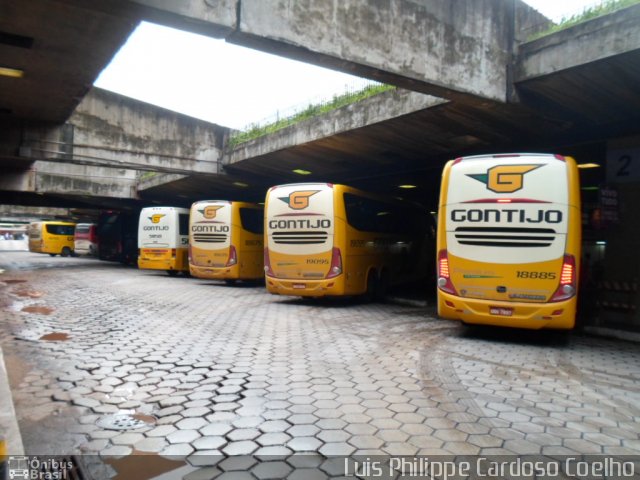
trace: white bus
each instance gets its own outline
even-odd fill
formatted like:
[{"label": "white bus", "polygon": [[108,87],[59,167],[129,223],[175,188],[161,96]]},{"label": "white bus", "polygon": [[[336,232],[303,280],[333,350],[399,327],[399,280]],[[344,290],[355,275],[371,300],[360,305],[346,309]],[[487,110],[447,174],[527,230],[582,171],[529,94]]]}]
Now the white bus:
[{"label": "white bus", "polygon": [[149,269],[164,270],[170,275],[177,275],[178,272],[189,272],[188,253],[188,237],[189,209],[174,207],[148,207],[142,209],[140,214],[138,234],[138,246],[139,250],[138,267],[142,269]]}]

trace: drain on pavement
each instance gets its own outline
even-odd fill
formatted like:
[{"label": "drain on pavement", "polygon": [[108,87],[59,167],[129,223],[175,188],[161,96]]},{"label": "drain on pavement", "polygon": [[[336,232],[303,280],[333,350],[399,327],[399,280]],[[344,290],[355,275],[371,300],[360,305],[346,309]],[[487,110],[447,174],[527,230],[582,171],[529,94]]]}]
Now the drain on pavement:
[{"label": "drain on pavement", "polygon": [[96,424],[104,429],[113,430],[130,430],[153,426],[156,421],[154,417],[148,415],[134,414],[116,414],[112,415],[104,416],[97,420]]}]

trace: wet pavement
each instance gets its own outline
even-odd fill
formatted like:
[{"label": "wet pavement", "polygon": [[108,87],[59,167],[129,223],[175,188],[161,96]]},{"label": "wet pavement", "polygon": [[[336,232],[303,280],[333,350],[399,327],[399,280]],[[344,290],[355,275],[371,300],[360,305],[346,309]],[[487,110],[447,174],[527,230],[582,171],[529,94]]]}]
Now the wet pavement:
[{"label": "wet pavement", "polygon": [[[507,455],[640,455],[640,350],[636,344],[573,334],[470,328],[435,318],[433,309],[351,301],[311,301],[269,295],[261,285],[235,285],[140,270],[91,259],[54,257],[15,251],[0,254],[0,337],[26,453],[31,454],[96,454],[125,461],[132,453],[187,461],[184,479],[212,478],[225,472],[250,473],[252,478],[284,478],[295,470],[295,455],[317,453],[320,460],[332,456]],[[319,471],[326,476],[341,476],[329,467]],[[266,464],[254,460],[280,457]]]}]

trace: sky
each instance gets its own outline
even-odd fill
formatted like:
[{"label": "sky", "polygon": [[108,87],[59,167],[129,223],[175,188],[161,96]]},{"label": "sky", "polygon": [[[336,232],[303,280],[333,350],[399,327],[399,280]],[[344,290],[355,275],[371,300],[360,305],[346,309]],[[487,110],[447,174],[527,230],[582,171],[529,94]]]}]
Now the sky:
[{"label": "sky", "polygon": [[[372,82],[342,73],[229,44],[223,41],[143,22],[135,31],[95,82],[95,86],[194,117],[231,128],[243,129],[254,123],[263,124],[302,109],[308,105],[350,90],[357,90]],[[582,12],[584,8],[598,4],[597,0],[524,0],[530,5],[554,21]]]}]

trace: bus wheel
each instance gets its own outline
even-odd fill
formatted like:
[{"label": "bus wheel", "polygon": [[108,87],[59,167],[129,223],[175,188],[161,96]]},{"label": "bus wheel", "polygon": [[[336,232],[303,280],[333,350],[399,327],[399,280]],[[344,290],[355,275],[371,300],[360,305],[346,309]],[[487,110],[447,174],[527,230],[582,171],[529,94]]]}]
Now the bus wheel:
[{"label": "bus wheel", "polygon": [[64,257],[68,257],[72,255],[72,252],[69,247],[64,247],[61,252],[61,256]]},{"label": "bus wheel", "polygon": [[377,293],[378,285],[377,279],[376,272],[372,270],[369,273],[367,279],[367,285],[366,292],[364,297],[367,302],[371,302],[375,301]]},{"label": "bus wheel", "polygon": [[231,286],[235,285],[236,284],[236,280],[232,279],[225,279],[224,281],[226,285]]},{"label": "bus wheel", "polygon": [[383,271],[380,276],[377,286],[375,299],[380,302],[384,302],[388,293],[389,283],[389,276],[387,271]]},{"label": "bus wheel", "polygon": [[168,270],[166,271],[168,275],[174,277],[178,275],[178,271],[174,270]]},{"label": "bus wheel", "polygon": [[55,257],[57,255],[55,253],[51,253],[49,254],[51,257]]}]

